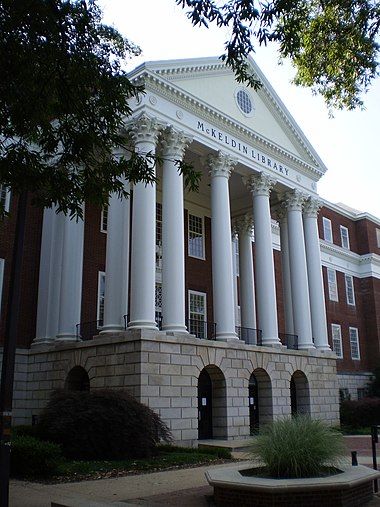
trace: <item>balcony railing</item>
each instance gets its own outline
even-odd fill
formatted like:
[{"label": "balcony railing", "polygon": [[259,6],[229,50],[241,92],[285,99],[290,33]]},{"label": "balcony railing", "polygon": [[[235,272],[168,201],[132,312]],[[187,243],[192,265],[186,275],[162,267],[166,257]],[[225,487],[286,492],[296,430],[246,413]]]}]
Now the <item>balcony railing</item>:
[{"label": "balcony railing", "polygon": [[78,341],[80,340],[85,341],[92,340],[94,336],[98,335],[101,330],[103,324],[103,320],[97,320],[95,321],[82,322],[76,325],[76,336]]},{"label": "balcony railing", "polygon": [[298,335],[291,334],[285,333],[279,333],[279,337],[283,345],[284,345],[289,349],[294,350],[298,350]]},{"label": "balcony railing", "polygon": [[252,345],[257,345],[261,346],[262,344],[262,331],[259,329],[249,328],[238,326],[236,326],[236,332],[239,338],[247,344]]},{"label": "balcony railing", "polygon": [[216,340],[216,324],[213,322],[209,322],[201,320],[195,319],[187,319],[187,326],[189,333],[195,335],[197,338],[211,340]]}]

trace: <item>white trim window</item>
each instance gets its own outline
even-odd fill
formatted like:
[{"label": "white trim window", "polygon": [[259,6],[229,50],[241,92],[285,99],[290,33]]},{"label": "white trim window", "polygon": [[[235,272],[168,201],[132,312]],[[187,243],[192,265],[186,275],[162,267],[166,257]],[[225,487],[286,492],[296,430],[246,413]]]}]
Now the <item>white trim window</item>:
[{"label": "white trim window", "polygon": [[350,275],[345,274],[345,278],[346,296],[347,304],[353,306],[355,306],[355,301],[354,286],[353,277]]},{"label": "white trim window", "polygon": [[337,283],[336,273],[335,269],[327,268],[328,292],[329,294],[329,299],[332,301],[339,301]]},{"label": "white trim window", "polygon": [[188,254],[189,256],[204,260],[205,258],[205,245],[204,222],[204,218],[188,213]]},{"label": "white trim window", "polygon": [[377,243],[377,247],[380,248],[380,229],[378,228],[376,228],[376,235]]},{"label": "white trim window", "polygon": [[2,185],[0,185],[0,202],[4,208],[5,212],[9,212],[10,202],[10,191],[6,186]]},{"label": "white trim window", "polygon": [[109,207],[108,206],[104,206],[101,211],[100,226],[100,231],[103,233],[107,233],[108,227],[108,211]]},{"label": "white trim window", "polygon": [[188,293],[189,321],[189,332],[194,335],[198,338],[207,339],[207,309],[206,294],[198,291],[189,290]]},{"label": "white trim window", "polygon": [[1,312],[2,302],[3,286],[4,272],[5,260],[1,258],[0,259],[0,320],[1,318]]},{"label": "white trim window", "polygon": [[338,358],[343,358],[343,350],[342,343],[341,326],[338,324],[331,324],[332,334],[332,348]]},{"label": "white trim window", "polygon": [[351,358],[354,360],[360,360],[360,349],[359,342],[358,329],[353,327],[349,327],[350,349],[351,347]]},{"label": "white trim window", "polygon": [[340,225],[340,229],[341,243],[342,248],[344,248],[348,250],[350,249],[349,232],[348,228],[344,226]]},{"label": "white trim window", "polygon": [[98,328],[101,328],[103,326],[104,316],[104,310],[105,288],[105,272],[99,271],[98,274],[98,284],[97,307],[97,316]]},{"label": "white trim window", "polygon": [[323,228],[324,240],[328,242],[333,243],[332,227],[331,220],[325,217],[322,217],[323,224]]}]

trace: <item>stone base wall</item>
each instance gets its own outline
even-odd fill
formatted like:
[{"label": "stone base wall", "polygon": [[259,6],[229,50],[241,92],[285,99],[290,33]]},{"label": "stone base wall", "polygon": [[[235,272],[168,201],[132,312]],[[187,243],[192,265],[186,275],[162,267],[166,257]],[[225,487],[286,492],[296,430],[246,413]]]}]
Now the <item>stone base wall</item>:
[{"label": "stone base wall", "polygon": [[[330,353],[313,352],[250,346],[240,341],[224,342],[201,340],[188,335],[169,335],[163,332],[132,330],[112,335],[103,335],[86,342],[61,343],[51,346],[34,347],[23,355],[23,360],[18,362],[19,373],[23,374],[15,384],[17,394],[14,407],[19,411],[15,423],[30,423],[33,415],[37,415],[45,405],[52,391],[64,387],[68,373],[76,366],[82,366],[89,376],[91,389],[112,388],[129,390],[135,397],[155,410],[168,425],[176,442],[192,446],[198,438],[198,379],[201,371],[206,368],[213,382],[213,420],[214,438],[243,438],[249,436],[249,409],[248,386],[251,373],[255,374],[259,387],[260,421],[267,421],[291,415],[290,380],[294,372],[306,381],[300,388],[299,409],[333,425],[339,424],[339,400],[335,356]],[[305,394],[305,385],[309,394]]]},{"label": "stone base wall", "polygon": [[359,374],[353,374],[349,373],[345,374],[338,374],[337,377],[338,377],[339,389],[343,389],[347,390],[346,393],[348,393],[351,400],[358,400],[358,389],[366,389],[369,382],[372,376],[370,372],[367,373]]}]

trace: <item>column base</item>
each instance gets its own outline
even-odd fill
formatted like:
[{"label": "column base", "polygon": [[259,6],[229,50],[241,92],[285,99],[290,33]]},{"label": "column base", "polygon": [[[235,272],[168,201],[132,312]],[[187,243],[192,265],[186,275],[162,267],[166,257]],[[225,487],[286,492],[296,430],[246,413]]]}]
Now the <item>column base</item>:
[{"label": "column base", "polygon": [[298,344],[298,350],[316,350],[316,348],[314,344]]},{"label": "column base", "polygon": [[226,341],[224,342],[233,341],[239,341],[239,338],[236,333],[233,332],[229,333],[228,332],[222,333],[218,333],[217,331],[216,336],[216,340],[219,341]]},{"label": "column base", "polygon": [[117,333],[125,331],[124,327],[120,325],[116,325],[109,324],[111,325],[103,326],[100,332],[99,333],[100,335],[104,334]]},{"label": "column base", "polygon": [[329,345],[324,345],[322,346],[316,346],[316,349],[321,352],[332,352],[332,350]]},{"label": "column base", "polygon": [[185,334],[189,334],[189,332],[185,326],[184,325],[168,324],[163,324],[162,327],[162,331],[164,331],[168,333],[174,333]]},{"label": "column base", "polygon": [[262,338],[262,346],[270,347],[275,348],[282,348],[283,345],[278,337],[274,337],[270,338]]},{"label": "column base", "polygon": [[47,345],[50,346],[54,344],[55,340],[55,338],[35,338],[31,344],[32,349],[33,348],[39,346]]},{"label": "column base", "polygon": [[127,329],[149,329],[153,330],[158,331],[157,323],[154,321],[144,321],[137,320],[133,321],[130,321],[127,325]]},{"label": "column base", "polygon": [[73,342],[82,341],[81,338],[71,334],[58,334],[55,340],[55,342]]}]

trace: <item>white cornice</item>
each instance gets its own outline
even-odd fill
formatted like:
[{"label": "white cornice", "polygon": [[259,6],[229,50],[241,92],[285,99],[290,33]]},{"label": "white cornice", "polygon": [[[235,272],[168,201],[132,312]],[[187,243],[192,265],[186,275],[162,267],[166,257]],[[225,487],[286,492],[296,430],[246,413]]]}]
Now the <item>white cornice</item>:
[{"label": "white cornice", "polygon": [[380,279],[380,256],[374,253],[372,253],[361,255],[358,254],[322,240],[320,240],[321,255],[322,261],[322,265],[351,275],[360,278],[374,277]]},{"label": "white cornice", "polygon": [[380,218],[376,217],[368,212],[357,212],[354,210],[351,211],[345,207],[341,206],[337,203],[332,203],[322,198],[323,204],[326,207],[340,214],[341,215],[346,217],[353,221],[358,221],[364,219],[371,221],[380,227]]}]

